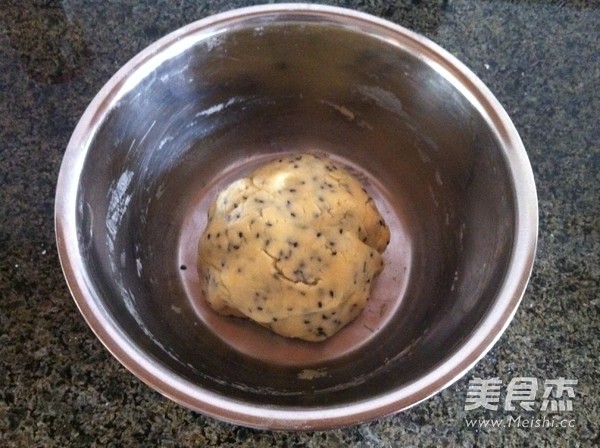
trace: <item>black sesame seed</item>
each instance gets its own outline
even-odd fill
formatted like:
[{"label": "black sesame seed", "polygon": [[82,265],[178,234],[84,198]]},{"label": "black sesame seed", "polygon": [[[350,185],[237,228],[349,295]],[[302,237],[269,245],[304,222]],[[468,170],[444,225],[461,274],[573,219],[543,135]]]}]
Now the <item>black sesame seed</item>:
[{"label": "black sesame seed", "polygon": [[333,256],[337,255],[337,251],[333,251],[332,253],[332,257]]},{"label": "black sesame seed", "polygon": [[187,268],[187,266],[185,265],[181,265],[180,268],[182,270],[186,270]]},{"label": "black sesame seed", "polygon": [[238,234],[239,238],[243,238],[244,234],[243,236],[243,232],[240,231]]},{"label": "black sesame seed", "polygon": [[296,217],[296,214],[293,212],[292,212],[289,214],[293,217]]},{"label": "black sesame seed", "polygon": [[328,320],[328,315],[327,317],[324,313],[321,317],[322,317],[322,320]]},{"label": "black sesame seed", "polygon": [[211,238],[211,233],[208,233],[207,235],[207,239],[210,240]]},{"label": "black sesame seed", "polygon": [[335,291],[331,290],[329,292],[330,297],[334,297],[334,292]]},{"label": "black sesame seed", "polygon": [[323,234],[321,232],[317,232],[316,236],[319,237]]},{"label": "black sesame seed", "polygon": [[341,227],[339,230],[339,234],[343,234],[343,230]]},{"label": "black sesame seed", "polygon": [[263,307],[259,306],[257,308],[258,311],[263,311]]},{"label": "black sesame seed", "polygon": [[318,302],[318,307],[321,308],[323,307],[321,306],[323,306],[321,301]]}]

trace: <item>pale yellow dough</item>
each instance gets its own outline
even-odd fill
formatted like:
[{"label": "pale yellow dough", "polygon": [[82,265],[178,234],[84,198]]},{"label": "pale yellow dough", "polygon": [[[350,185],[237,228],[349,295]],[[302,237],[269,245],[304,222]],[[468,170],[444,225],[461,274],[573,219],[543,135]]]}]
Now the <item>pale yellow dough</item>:
[{"label": "pale yellow dough", "polygon": [[249,318],[283,336],[315,341],[326,339],[357,317],[367,303],[373,281],[383,267],[382,253],[389,242],[390,232],[375,204],[359,181],[347,171],[332,162],[329,158],[303,154],[279,158],[257,169],[247,177],[234,182],[219,194],[208,212],[208,223],[199,243],[199,269],[205,299],[214,310],[222,314]]}]

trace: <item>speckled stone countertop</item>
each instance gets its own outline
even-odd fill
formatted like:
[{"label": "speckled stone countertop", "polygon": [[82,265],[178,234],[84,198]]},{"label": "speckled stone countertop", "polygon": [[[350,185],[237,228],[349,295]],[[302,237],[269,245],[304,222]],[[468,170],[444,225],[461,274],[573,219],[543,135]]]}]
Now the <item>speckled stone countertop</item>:
[{"label": "speckled stone countertop", "polygon": [[[600,446],[600,342],[600,3],[596,1],[402,0],[394,2],[351,0],[330,3],[375,14],[422,33],[457,56],[488,85],[512,117],[530,156],[539,192],[540,228],[537,260],[524,300],[509,328],[488,355],[462,379],[434,397],[402,413],[365,424],[332,431],[301,433],[258,431],[223,423],[181,408],[144,385],[116,362],[89,330],[69,294],[60,269],[54,240],[53,209],[56,180],[67,142],[81,114],[98,90],[122,64],[157,38],[191,21],[252,2],[230,0],[190,1],[1,0],[0,5],[0,447],[103,447],[158,446],[339,447],[454,446]],[[465,410],[469,380],[500,378],[504,389],[517,377],[534,378],[541,384],[533,411],[507,411],[501,403],[497,410]],[[540,409],[544,380],[578,380],[561,397],[571,401],[572,409],[552,414]],[[546,417],[562,422],[566,427],[545,427]],[[505,423],[499,428],[479,422],[480,418]]]}]

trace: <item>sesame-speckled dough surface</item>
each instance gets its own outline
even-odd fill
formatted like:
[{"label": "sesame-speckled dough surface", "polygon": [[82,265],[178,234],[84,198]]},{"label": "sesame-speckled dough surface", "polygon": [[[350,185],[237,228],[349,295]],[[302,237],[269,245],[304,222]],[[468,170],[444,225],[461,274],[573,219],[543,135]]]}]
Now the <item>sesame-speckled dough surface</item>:
[{"label": "sesame-speckled dough surface", "polygon": [[281,335],[312,341],[322,340],[332,335],[356,317],[366,305],[373,280],[383,267],[382,253],[389,242],[389,230],[373,201],[356,178],[326,157],[303,154],[277,159],[257,169],[247,177],[234,182],[218,195],[208,212],[208,222],[199,244],[199,267],[204,297],[213,309],[222,314],[249,318]]}]

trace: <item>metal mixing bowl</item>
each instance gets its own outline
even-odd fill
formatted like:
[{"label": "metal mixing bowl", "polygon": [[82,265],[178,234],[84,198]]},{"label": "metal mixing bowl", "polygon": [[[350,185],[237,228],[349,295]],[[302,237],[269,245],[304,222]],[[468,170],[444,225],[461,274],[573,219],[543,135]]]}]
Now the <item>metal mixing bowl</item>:
[{"label": "metal mixing bowl", "polygon": [[[299,4],[254,7],[212,16],[171,33],[135,56],[103,87],[83,115],[68,146],[58,180],[55,215],[59,254],[68,284],[86,321],[112,354],[137,377],[166,396],[194,410],[228,421],[254,427],[293,429],[330,428],[369,420],[413,406],[455,381],[491,348],[511,319],[524,292],[534,258],[537,230],[537,201],[532,173],[524,148],[507,114],[482,82],[452,56],[420,35],[369,15],[331,7]],[[206,307],[198,287],[196,252],[210,200],[228,183],[282,153],[309,151],[327,154],[359,175],[390,225],[393,237],[385,253],[386,266],[376,283],[368,306],[358,319],[326,342],[312,343],[282,338],[246,321],[218,316]]]}]

